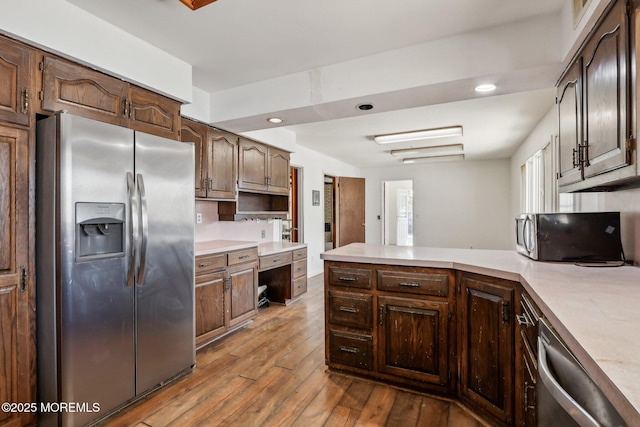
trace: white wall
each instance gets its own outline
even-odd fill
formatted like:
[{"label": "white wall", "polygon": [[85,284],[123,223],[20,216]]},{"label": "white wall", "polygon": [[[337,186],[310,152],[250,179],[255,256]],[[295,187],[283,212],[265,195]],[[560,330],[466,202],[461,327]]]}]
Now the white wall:
[{"label": "white wall", "polygon": [[[291,165],[302,168],[303,218],[303,241],[308,244],[308,277],[323,273],[323,263],[319,256],[324,249],[324,175],[332,176],[361,177],[359,168],[318,153],[298,145],[295,152],[291,154]],[[319,190],[321,195],[320,206],[312,206],[312,190]],[[370,204],[367,200],[367,210]]]},{"label": "white wall", "polygon": [[510,214],[510,192],[509,159],[482,161],[464,161],[363,169],[362,173],[366,180],[366,222],[367,226],[366,241],[370,243],[380,243],[382,239],[382,220],[377,218],[382,212],[382,186],[384,181],[413,179],[414,209],[414,246],[491,249],[512,249],[513,219]]},{"label": "white wall", "polygon": [[129,81],[179,100],[190,102],[192,95],[192,69],[191,65],[170,55],[150,44],[63,0],[40,0],[18,1],[0,0],[0,31],[46,50],[65,56],[87,65],[120,77]]}]

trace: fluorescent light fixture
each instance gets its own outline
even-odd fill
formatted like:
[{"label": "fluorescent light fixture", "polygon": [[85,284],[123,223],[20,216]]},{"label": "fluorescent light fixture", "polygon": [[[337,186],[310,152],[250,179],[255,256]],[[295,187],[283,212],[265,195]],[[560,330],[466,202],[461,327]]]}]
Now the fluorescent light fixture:
[{"label": "fluorescent light fixture", "polygon": [[445,145],[421,147],[404,149],[391,150],[390,154],[396,157],[400,157],[404,158],[409,157],[419,157],[422,155],[426,156],[443,155],[463,154],[464,144],[451,144],[449,145]]},{"label": "fluorescent light fixture", "polygon": [[482,84],[475,87],[475,91],[480,92],[488,92],[492,91],[496,89],[496,86],[493,84]]},{"label": "fluorescent light fixture", "polygon": [[274,124],[278,124],[283,122],[283,119],[282,119],[278,117],[272,117],[267,119],[267,121]]},{"label": "fluorescent light fixture", "polygon": [[378,135],[374,136],[373,140],[379,144],[395,143],[398,142],[419,140],[426,139],[446,137],[459,136],[463,136],[463,130],[462,126],[449,126],[451,127],[446,127],[414,131],[397,133],[392,134]]},{"label": "fluorescent light fixture", "polygon": [[433,156],[424,157],[406,158],[402,160],[402,164],[426,163],[445,162],[449,161],[464,160],[464,154],[459,154],[455,155],[451,155]]}]

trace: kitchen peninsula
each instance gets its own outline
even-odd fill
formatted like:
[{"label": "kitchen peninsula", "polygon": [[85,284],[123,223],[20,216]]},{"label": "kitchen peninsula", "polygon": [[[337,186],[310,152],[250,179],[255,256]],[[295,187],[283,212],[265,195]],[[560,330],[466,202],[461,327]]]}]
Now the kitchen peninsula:
[{"label": "kitchen peninsula", "polygon": [[[562,263],[545,263],[532,261],[514,251],[405,247],[357,243],[322,253],[325,262],[326,362],[331,368],[410,386],[423,383],[427,389],[457,395],[466,403],[504,424],[513,424],[513,408],[518,406],[518,390],[514,402],[511,391],[518,382],[513,364],[519,359],[515,322],[520,294],[526,294],[555,329],[598,386],[602,389],[629,425],[640,425],[640,343],[637,339],[640,326],[640,312],[636,309],[640,296],[640,269],[636,267],[591,268]],[[500,323],[496,328],[479,329],[490,342],[492,332],[501,345],[511,346],[511,350],[500,347],[506,356],[498,362],[510,363],[498,381],[504,381],[504,388],[493,401],[489,383],[480,387],[471,383],[490,371],[476,371],[469,356],[480,346],[466,335],[474,332],[472,321]],[[431,340],[431,347],[419,347],[445,360],[439,366],[430,359],[418,366],[414,360],[398,358],[402,346],[401,339],[384,332],[389,319],[393,319],[400,334],[418,330],[427,332],[425,340]],[[498,315],[473,320],[474,310],[495,307]],[[448,378],[441,371],[454,372],[453,378]],[[449,350],[438,349],[446,344]],[[524,394],[528,393],[526,382]]]}]

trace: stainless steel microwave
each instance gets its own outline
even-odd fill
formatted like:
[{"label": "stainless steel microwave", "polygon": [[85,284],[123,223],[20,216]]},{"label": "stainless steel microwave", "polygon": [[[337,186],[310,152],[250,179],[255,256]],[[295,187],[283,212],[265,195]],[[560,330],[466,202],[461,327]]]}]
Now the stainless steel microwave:
[{"label": "stainless steel microwave", "polygon": [[582,212],[580,213],[546,213],[520,214],[516,219],[516,248],[518,252],[535,260],[544,261],[575,262],[592,262],[625,261],[621,242],[620,221],[620,212]]}]

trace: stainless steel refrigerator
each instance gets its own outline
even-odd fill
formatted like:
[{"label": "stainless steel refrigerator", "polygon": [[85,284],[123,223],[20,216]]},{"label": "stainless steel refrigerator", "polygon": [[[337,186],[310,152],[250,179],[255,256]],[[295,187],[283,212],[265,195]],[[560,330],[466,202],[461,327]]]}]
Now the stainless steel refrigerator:
[{"label": "stainless steel refrigerator", "polygon": [[36,180],[37,330],[39,392],[40,410],[39,425],[79,426],[91,423],[154,389],[168,380],[189,372],[195,363],[194,280],[194,149],[191,145],[64,113],[37,122]]}]

